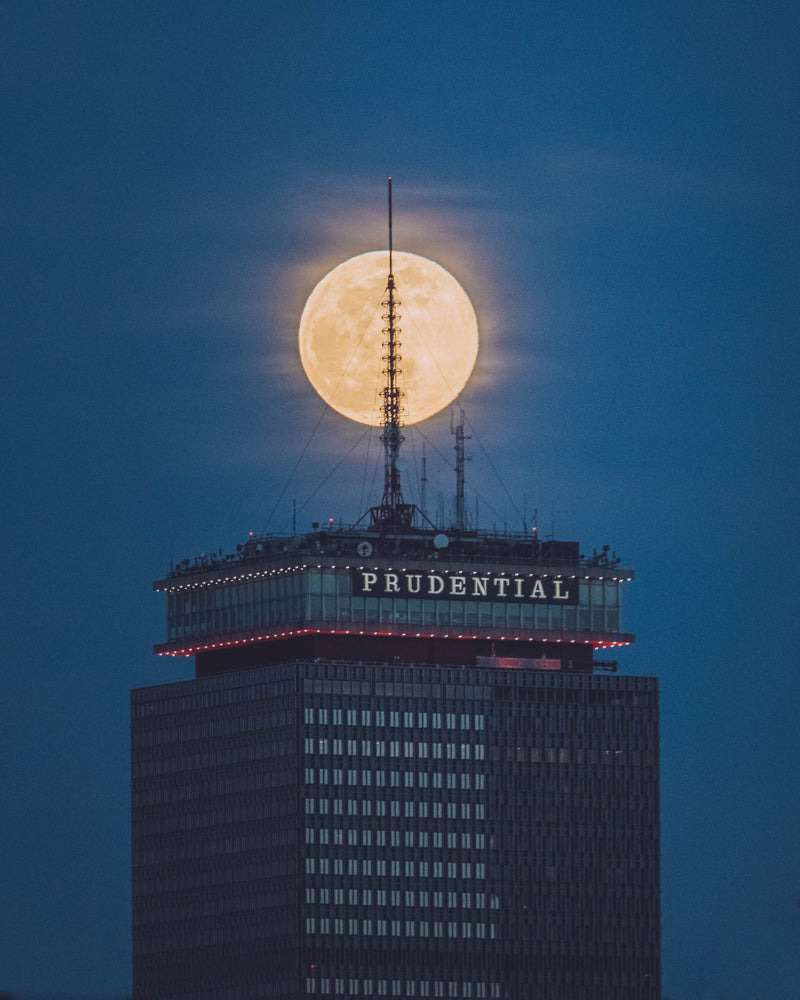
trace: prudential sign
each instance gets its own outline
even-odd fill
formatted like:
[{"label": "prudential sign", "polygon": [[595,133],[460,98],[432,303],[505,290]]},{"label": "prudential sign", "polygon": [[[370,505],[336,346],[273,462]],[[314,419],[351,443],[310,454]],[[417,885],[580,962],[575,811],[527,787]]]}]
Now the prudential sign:
[{"label": "prudential sign", "polygon": [[354,596],[413,598],[506,602],[578,604],[578,580],[536,575],[516,575],[484,573],[466,574],[447,571],[408,572],[404,571],[367,570],[351,570]]}]

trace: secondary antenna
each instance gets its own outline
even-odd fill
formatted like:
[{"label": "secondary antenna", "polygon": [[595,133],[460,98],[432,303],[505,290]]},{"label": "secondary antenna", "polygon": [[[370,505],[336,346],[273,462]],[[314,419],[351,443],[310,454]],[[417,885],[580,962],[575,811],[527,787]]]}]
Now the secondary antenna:
[{"label": "secondary antenna", "polygon": [[421,473],[420,481],[421,495],[420,505],[423,515],[426,515],[427,505],[427,467],[425,445],[424,440],[422,444]]},{"label": "secondary antenna", "polygon": [[455,449],[456,453],[456,504],[454,528],[458,532],[464,532],[466,528],[465,495],[465,462],[464,441],[470,439],[470,436],[465,436],[464,429],[465,415],[463,409],[459,409],[459,420],[454,425],[453,414],[451,410],[451,431],[456,437]]}]

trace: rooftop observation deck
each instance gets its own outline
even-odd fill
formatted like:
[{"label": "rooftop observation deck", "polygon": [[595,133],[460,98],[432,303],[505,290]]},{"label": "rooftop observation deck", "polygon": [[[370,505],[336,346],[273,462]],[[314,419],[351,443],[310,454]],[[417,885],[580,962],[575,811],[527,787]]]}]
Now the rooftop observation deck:
[{"label": "rooftop observation deck", "polygon": [[350,647],[358,646],[360,658],[379,658],[397,650],[398,641],[419,660],[495,655],[568,660],[591,658],[592,650],[614,648],[635,641],[620,628],[620,587],[634,576],[606,548],[587,559],[576,542],[547,541],[519,533],[462,533],[454,538],[430,529],[389,536],[351,526],[329,527],[298,536],[251,538],[229,556],[205,554],[172,567],[165,578],[154,583],[154,589],[167,594],[167,641],[154,647],[160,655],[214,655],[235,648],[271,645],[269,656],[288,655],[303,646],[303,655],[355,655]]}]

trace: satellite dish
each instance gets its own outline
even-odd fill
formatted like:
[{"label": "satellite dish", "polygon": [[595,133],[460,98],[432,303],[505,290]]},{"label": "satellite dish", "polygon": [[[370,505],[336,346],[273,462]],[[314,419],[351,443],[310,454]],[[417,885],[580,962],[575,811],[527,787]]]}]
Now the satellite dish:
[{"label": "satellite dish", "polygon": [[438,549],[442,549],[446,548],[449,544],[449,538],[446,534],[440,533],[434,536],[433,543],[434,547]]},{"label": "satellite dish", "polygon": [[403,471],[407,468],[408,464],[407,460],[404,457],[400,456],[395,460],[395,468],[399,471]]},{"label": "satellite dish", "polygon": [[368,541],[364,540],[359,542],[357,546],[357,552],[359,556],[363,557],[367,557],[371,555],[373,551],[373,545]]}]

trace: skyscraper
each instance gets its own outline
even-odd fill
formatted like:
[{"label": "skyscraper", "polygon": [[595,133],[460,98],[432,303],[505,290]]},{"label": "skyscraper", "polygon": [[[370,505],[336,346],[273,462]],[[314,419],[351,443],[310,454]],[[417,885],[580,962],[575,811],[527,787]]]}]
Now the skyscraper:
[{"label": "skyscraper", "polygon": [[167,638],[156,653],[195,657],[196,678],[132,692],[133,947],[135,1000],[175,1000],[426,997],[568,1000],[658,1000],[660,989],[658,696],[655,678],[617,675],[613,651],[634,641],[620,621],[620,591],[632,576],[606,548],[586,558],[577,543],[538,539],[535,531],[490,533],[465,526],[462,479],[459,473],[455,523],[445,532],[402,496],[398,459],[401,440],[393,275],[389,268],[383,401],[384,493],[364,524],[247,540],[233,555],[184,561],[153,586],[167,598]]}]

